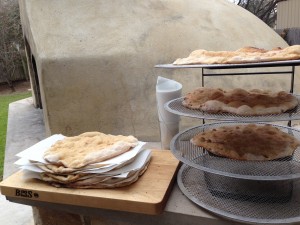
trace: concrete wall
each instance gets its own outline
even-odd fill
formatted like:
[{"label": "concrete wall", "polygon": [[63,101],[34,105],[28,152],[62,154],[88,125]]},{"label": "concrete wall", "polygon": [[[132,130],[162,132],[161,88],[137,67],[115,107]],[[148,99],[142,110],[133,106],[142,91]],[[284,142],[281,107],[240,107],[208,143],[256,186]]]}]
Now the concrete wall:
[{"label": "concrete wall", "polygon": [[277,21],[276,28],[279,29],[292,28],[296,27],[300,27],[300,0],[289,0],[287,1],[283,1],[278,3],[277,10]]},{"label": "concrete wall", "polygon": [[[155,94],[155,87],[157,76],[162,76],[177,80],[183,84],[183,94],[201,85],[201,70],[177,70],[155,69],[155,64],[171,63],[177,58],[187,56],[191,51],[201,48],[212,50],[233,50],[246,46],[253,46],[270,49],[279,46],[283,47],[287,46],[286,42],[271,29],[249,12],[227,1],[221,0],[169,0],[155,0],[143,1],[133,0],[119,1],[89,0],[85,1],[63,0],[29,0],[25,1],[19,0],[23,29],[36,65],[47,134],[62,133],[66,135],[73,135],[86,131],[96,130],[113,134],[132,134],[145,141],[159,141],[159,133]],[[206,79],[206,86],[225,87],[266,88],[289,90],[290,79],[285,75],[281,75],[269,76],[249,76],[221,77]],[[200,122],[189,118],[183,118],[181,122],[182,129]]]}]

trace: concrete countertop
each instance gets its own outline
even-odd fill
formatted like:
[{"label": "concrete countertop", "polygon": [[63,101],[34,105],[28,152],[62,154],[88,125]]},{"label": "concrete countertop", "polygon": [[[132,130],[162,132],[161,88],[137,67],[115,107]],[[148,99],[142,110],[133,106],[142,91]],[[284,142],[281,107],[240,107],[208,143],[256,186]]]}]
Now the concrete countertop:
[{"label": "concrete countertop", "polygon": [[[88,220],[90,225],[101,225],[104,217],[109,225],[112,221],[116,224],[122,225],[129,224],[140,224],[141,222],[146,225],[149,224],[203,224],[218,225],[241,224],[243,223],[232,222],[214,215],[190,201],[180,190],[176,182],[175,182],[167,203],[163,214],[154,216],[141,214],[83,207],[58,204],[48,203],[9,197],[9,201],[20,204],[13,204],[1,199],[0,206],[14,205],[18,207],[10,207],[11,211],[4,211],[7,215],[3,215],[4,219],[12,216],[7,213],[16,215],[16,220],[23,221],[27,221],[27,223],[22,223],[25,225],[32,221],[32,214],[27,205],[52,210],[80,215],[84,215],[85,220]],[[9,108],[8,129],[4,173],[4,179],[19,169],[12,163],[17,160],[15,154],[27,148],[41,140],[45,137],[42,111],[33,107],[31,98],[29,98],[12,103]],[[160,149],[160,143],[152,142],[145,146],[149,148]],[[17,214],[16,211],[21,212],[23,209],[23,214]]]}]

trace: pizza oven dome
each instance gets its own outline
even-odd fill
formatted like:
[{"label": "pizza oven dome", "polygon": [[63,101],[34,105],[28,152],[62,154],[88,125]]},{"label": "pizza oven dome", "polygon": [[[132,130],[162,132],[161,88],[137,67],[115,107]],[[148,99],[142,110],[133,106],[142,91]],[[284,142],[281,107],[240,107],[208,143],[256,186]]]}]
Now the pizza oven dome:
[{"label": "pizza oven dome", "polygon": [[[162,76],[176,80],[183,84],[183,93],[201,85],[201,70],[182,70],[178,71],[155,69],[153,65],[172,62],[177,58],[186,56],[193,50],[200,48],[212,50],[232,50],[246,46],[254,46],[268,49],[279,46],[283,47],[287,46],[283,39],[270,28],[252,14],[228,1],[222,0],[191,0],[183,1],[179,0],[167,1],[163,0],[137,1],[132,0],[120,1],[109,1],[99,0],[80,1],[74,4],[72,0],[59,1],[36,0],[19,1],[24,36],[27,42],[28,59],[32,66],[31,76],[36,104],[42,105],[48,134],[61,133],[68,135],[75,135],[83,132],[96,130],[106,133],[127,135],[132,134],[145,141],[159,141],[159,133],[155,94],[155,87],[157,76]],[[277,77],[263,79],[254,77],[238,78],[219,77],[208,81],[207,86],[238,87],[236,86],[256,88],[260,85],[277,89],[285,88],[289,85],[289,81]],[[182,119],[182,126],[191,122]]]}]

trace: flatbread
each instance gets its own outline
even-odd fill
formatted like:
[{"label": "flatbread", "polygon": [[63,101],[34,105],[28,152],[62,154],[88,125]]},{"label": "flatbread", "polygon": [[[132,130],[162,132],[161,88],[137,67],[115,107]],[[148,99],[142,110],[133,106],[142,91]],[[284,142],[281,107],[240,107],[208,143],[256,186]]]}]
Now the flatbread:
[{"label": "flatbread", "polygon": [[51,185],[56,187],[73,188],[87,189],[106,188],[114,188],[127,186],[135,182],[139,179],[140,175],[141,177],[147,169],[150,162],[150,158],[149,158],[144,165],[140,169],[135,171],[131,171],[127,177],[123,178],[107,176],[96,174],[88,176],[86,176],[86,179],[81,178],[75,181],[69,182],[65,182],[52,176],[52,177],[47,176],[47,174],[42,174],[41,179],[47,182]]},{"label": "flatbread", "polygon": [[252,63],[261,62],[278,61],[293,60],[300,59],[300,45],[294,45],[284,48],[280,48],[280,47],[269,50],[253,47],[244,47],[235,51],[209,51],[202,49],[196,50],[191,53],[188,57],[184,58],[180,58],[174,61],[173,64],[178,65],[201,64],[229,64]]},{"label": "flatbread", "polygon": [[[47,173],[50,173],[60,175],[74,174],[81,173],[89,173],[87,172],[93,173],[93,171],[98,169],[102,169],[103,166],[107,166],[106,165],[92,164],[79,168],[74,169],[62,166],[63,165],[47,164],[36,164],[36,166],[42,170]],[[134,161],[137,155],[130,159],[121,163],[120,163],[113,168],[116,169],[117,169],[122,167]]]},{"label": "flatbread", "polygon": [[138,145],[138,141],[135,137],[131,136],[125,136],[119,135],[115,136],[98,132],[87,132],[80,135],[72,137],[66,137],[65,139],[58,141],[49,149],[44,153],[44,159],[52,164],[62,165],[65,167],[73,169],[80,168],[90,164],[100,162],[117,156],[125,152]]},{"label": "flatbread", "polygon": [[216,155],[238,160],[272,160],[281,158],[291,156],[295,150],[300,144],[299,140],[288,134],[269,124],[265,125],[248,124],[244,125],[224,126],[202,132],[198,134],[191,139],[191,143],[197,146],[202,147],[208,151]]},{"label": "flatbread", "polygon": [[73,174],[64,174],[66,175],[58,174],[60,175],[56,174],[48,173],[45,172],[40,174],[42,180],[49,182],[56,182],[65,184],[74,182],[82,179],[86,179],[98,175],[96,174],[89,174],[85,173]]},{"label": "flatbread", "polygon": [[36,168],[37,167],[42,170],[48,173],[65,174],[71,174],[77,171],[78,171],[78,169],[68,168],[61,165],[49,164],[36,164]]},{"label": "flatbread", "polygon": [[287,111],[294,108],[298,105],[298,101],[296,97],[289,93],[284,91],[274,92],[261,90],[257,89],[253,89],[248,91],[240,88],[237,88],[229,90],[225,90],[218,88],[200,87],[184,96],[182,103],[182,105],[188,108],[193,109],[198,109],[206,112],[213,113],[218,113],[223,112],[232,113],[238,115],[249,116],[260,115],[275,114],[279,114]]}]

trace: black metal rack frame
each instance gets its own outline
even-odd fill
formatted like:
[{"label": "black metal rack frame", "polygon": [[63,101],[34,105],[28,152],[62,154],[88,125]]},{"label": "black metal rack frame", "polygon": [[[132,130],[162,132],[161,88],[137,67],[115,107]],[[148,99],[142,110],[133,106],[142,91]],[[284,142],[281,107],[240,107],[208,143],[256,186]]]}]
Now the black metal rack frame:
[{"label": "black metal rack frame", "polygon": [[[256,192],[253,197],[246,196],[243,201],[236,201],[236,199],[228,204],[232,197],[237,197],[236,192],[240,187],[242,198],[245,193],[244,186],[249,187],[249,183],[244,185],[244,181],[249,182],[249,177],[246,178],[241,176],[234,178],[240,180],[235,180],[228,174],[223,173],[224,165],[221,165],[222,171],[217,168],[219,174],[217,175],[211,171],[206,170],[207,163],[212,163],[208,165],[217,165],[214,159],[211,162],[203,157],[195,157],[195,154],[199,152],[198,149],[193,150],[185,141],[185,132],[188,134],[198,128],[192,128],[176,135],[172,140],[171,145],[171,149],[173,153],[183,164],[178,174],[178,184],[182,192],[191,200],[200,206],[221,216],[238,221],[254,223],[273,223],[298,222],[300,217],[298,211],[293,211],[294,214],[289,214],[292,208],[297,208],[300,202],[296,199],[292,198],[292,188],[287,192],[285,187],[279,186],[279,188],[274,187],[274,184],[290,184],[296,179],[290,179],[278,181],[279,175],[273,180],[269,176],[267,182],[265,176],[258,180],[257,177],[253,180],[255,188],[260,181],[263,188],[266,183],[274,190],[282,191],[284,197],[282,202],[273,204],[274,197],[268,198],[270,189],[261,194],[261,187],[258,193],[262,195],[256,198],[260,200],[260,207],[256,207],[256,203],[244,201],[258,196]],[[198,65],[179,65],[167,64],[154,66],[157,68],[176,69],[191,68],[202,68],[202,86],[204,87],[204,78],[208,76],[223,76],[246,75],[277,74],[285,74],[290,75],[291,80],[290,85],[290,93],[294,93],[295,66],[300,66],[300,60],[291,60],[287,61],[239,64],[230,64]],[[266,71],[242,72],[236,71],[211,73],[215,69],[225,70],[227,69],[260,68],[264,69],[270,67],[289,67],[289,69],[283,70],[282,69],[270,72]],[[203,174],[203,179],[198,179],[204,182],[203,188],[199,192],[199,184],[194,181],[198,175]],[[275,212],[272,219],[268,210],[271,208],[278,212],[285,212],[281,215]],[[211,199],[216,200],[216,202],[209,202],[210,193],[214,194]],[[214,126],[214,124],[200,126],[201,130],[205,126]],[[181,149],[185,150],[181,152],[176,152],[175,149]],[[287,126],[291,127],[291,121],[290,119]],[[182,134],[182,143],[178,141]],[[190,158],[193,165],[188,165]],[[188,169],[195,174],[187,173]],[[224,190],[228,185],[232,188]],[[271,199],[271,202],[267,201],[265,203],[262,201]],[[178,143],[183,144],[180,146],[174,146]],[[225,163],[228,168],[229,164],[227,160]],[[215,198],[217,193],[221,198]],[[232,206],[237,206],[235,212]],[[238,185],[233,188],[229,185]],[[235,190],[232,196],[231,189]],[[256,217],[252,216],[259,211]],[[257,167],[250,165],[251,169]],[[270,171],[274,172],[272,165]],[[287,128],[289,132],[293,128]],[[290,161],[286,161],[290,167]],[[187,155],[192,157],[187,159]],[[248,191],[253,191],[251,187]],[[298,205],[293,206],[294,202]],[[203,158],[203,164],[200,163]],[[227,177],[223,179],[224,174]],[[274,195],[278,197],[279,193]],[[267,215],[263,214],[268,211]],[[289,186],[293,188],[297,186]],[[221,187],[218,186],[221,182]],[[263,170],[257,169],[261,172]],[[216,178],[218,183],[216,185]],[[221,206],[224,206],[223,210]],[[276,209],[273,207],[279,207]]]},{"label": "black metal rack frame", "polygon": [[[204,78],[207,76],[225,76],[244,75],[262,75],[273,74],[271,75],[278,74],[290,74],[291,76],[290,93],[293,93],[294,91],[294,81],[295,69],[295,65],[292,65],[290,69],[290,70],[279,71],[267,72],[243,72],[225,73],[208,73],[205,71],[209,70],[218,69],[216,68],[206,68],[202,67],[202,86],[204,86]],[[242,69],[238,67],[233,67],[231,68],[222,68],[222,70],[227,69]],[[273,67],[275,66],[266,66],[262,68],[266,68]],[[253,68],[259,68],[257,67],[250,67]]]},{"label": "black metal rack frame", "polygon": [[[280,61],[264,62],[252,63],[230,64],[202,64],[184,65],[164,64],[160,64],[155,66],[156,68],[175,69],[199,68],[203,69],[202,70],[202,86],[204,86],[204,78],[207,76],[221,76],[244,75],[251,75],[274,74],[290,74],[291,76],[291,80],[290,93],[294,93],[294,84],[295,70],[295,66],[296,66],[300,65],[300,60],[288,60],[284,61]],[[266,72],[268,71],[262,72],[243,72],[223,73],[209,73],[206,71],[218,69],[222,70],[229,69],[233,69],[266,68],[270,68],[272,67],[290,67],[290,69],[288,70],[278,71]]]},{"label": "black metal rack frame", "polygon": [[[164,64],[160,64],[155,66],[156,68],[173,69],[182,69],[193,68],[197,69],[202,68],[202,87],[204,87],[204,77],[220,76],[224,76],[247,75],[264,75],[269,74],[273,75],[278,74],[289,74],[291,79],[290,84],[290,93],[294,93],[295,66],[300,66],[300,60],[287,60],[285,61],[280,61],[262,62],[252,63],[230,64],[200,64],[184,65]],[[275,67],[290,67],[290,69],[281,71],[272,71],[270,72],[266,71],[256,72],[258,71],[252,72],[235,72],[225,73],[221,72],[215,73],[210,73],[206,71],[218,69],[220,70],[233,69],[240,69],[263,68],[273,68]],[[289,121],[287,126],[291,126],[291,121]],[[204,120],[203,118],[203,123],[205,123]]]}]

